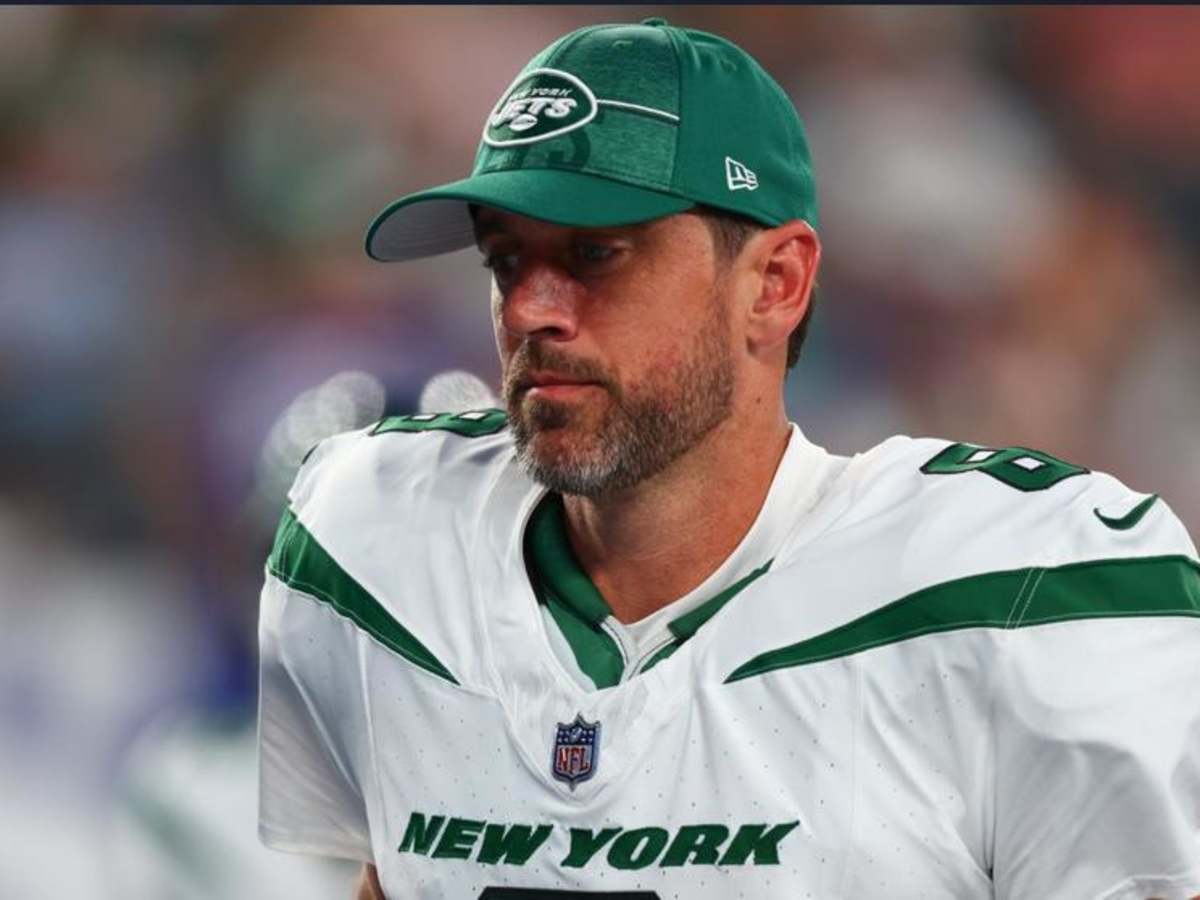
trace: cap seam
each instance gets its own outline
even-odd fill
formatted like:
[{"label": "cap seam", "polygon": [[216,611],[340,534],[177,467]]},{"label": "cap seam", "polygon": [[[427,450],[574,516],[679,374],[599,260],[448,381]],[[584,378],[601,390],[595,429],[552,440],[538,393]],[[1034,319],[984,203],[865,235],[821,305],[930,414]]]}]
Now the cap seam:
[{"label": "cap seam", "polygon": [[676,129],[671,171],[670,187],[672,191],[678,191],[678,180],[677,176],[680,153],[680,145],[684,127],[687,118],[685,114],[683,64],[681,49],[679,45],[682,39],[680,30],[669,25],[660,27],[667,36],[676,60],[677,98],[677,107],[679,118]]},{"label": "cap seam", "polygon": [[[571,35],[566,36],[552,54],[546,58],[544,65],[548,65],[557,60],[566,49],[583,38],[604,30],[626,27],[620,24],[612,23],[603,25],[589,26],[579,29]],[[529,62],[521,71],[524,72],[529,66]]]}]

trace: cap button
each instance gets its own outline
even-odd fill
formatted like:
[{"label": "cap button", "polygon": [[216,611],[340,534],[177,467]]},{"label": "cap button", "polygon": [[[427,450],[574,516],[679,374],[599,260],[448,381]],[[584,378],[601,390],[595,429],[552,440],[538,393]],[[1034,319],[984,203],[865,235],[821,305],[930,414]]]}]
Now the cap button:
[{"label": "cap button", "polygon": [[641,24],[646,26],[659,27],[663,27],[668,25],[668,21],[663,18],[657,17],[651,17],[642,20]]}]

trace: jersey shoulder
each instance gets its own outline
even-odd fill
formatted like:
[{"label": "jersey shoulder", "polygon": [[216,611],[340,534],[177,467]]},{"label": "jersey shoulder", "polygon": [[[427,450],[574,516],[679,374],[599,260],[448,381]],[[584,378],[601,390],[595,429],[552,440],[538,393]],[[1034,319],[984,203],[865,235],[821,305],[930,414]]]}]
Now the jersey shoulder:
[{"label": "jersey shoulder", "polygon": [[293,483],[268,563],[268,574],[288,588],[318,602],[331,635],[340,632],[348,621],[380,644],[432,674],[452,682],[473,681],[472,671],[479,666],[469,648],[477,645],[476,580],[480,571],[499,563],[516,520],[534,488],[517,469],[503,411],[483,410],[477,412],[391,417],[370,427],[329,437],[311,451]]},{"label": "jersey shoulder", "polygon": [[449,515],[469,504],[506,463],[511,446],[505,413],[498,409],[457,413],[390,416],[366,428],[329,437],[311,450],[288,493],[288,504],[300,519],[313,522],[333,515],[371,518],[380,515],[391,516],[396,504],[404,505],[410,522],[420,529],[430,516]]},{"label": "jersey shoulder", "polygon": [[1163,498],[1134,491],[1113,476],[1027,447],[991,447],[942,439],[895,436],[854,459],[849,487],[854,495],[839,526],[893,523],[892,539],[903,541],[911,562],[924,561],[933,569],[960,568],[969,572],[1020,568],[1030,566],[1052,567],[1097,560],[1158,556],[1196,557],[1196,549],[1184,527]]},{"label": "jersey shoulder", "polygon": [[853,458],[824,499],[829,524],[816,536],[787,549],[742,608],[736,650],[750,661],[731,666],[731,680],[856,654],[877,647],[904,644],[910,664],[921,658],[936,669],[945,644],[940,639],[969,632],[985,643],[994,635],[1035,625],[1120,618],[1128,630],[1150,631],[1132,623],[1163,616],[1200,617],[1200,564],[1185,528],[1163,499],[1131,490],[1115,478],[1028,448],[993,448],[938,439],[899,436]]}]

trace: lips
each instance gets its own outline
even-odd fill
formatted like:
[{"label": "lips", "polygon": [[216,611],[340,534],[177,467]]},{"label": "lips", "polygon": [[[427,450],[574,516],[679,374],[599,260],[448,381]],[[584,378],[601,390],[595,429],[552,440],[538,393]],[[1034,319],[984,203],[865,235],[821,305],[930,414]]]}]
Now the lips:
[{"label": "lips", "polygon": [[591,394],[596,390],[602,390],[603,386],[596,382],[550,373],[537,373],[519,381],[517,396],[530,402],[574,403]]},{"label": "lips", "polygon": [[509,402],[524,397],[566,400],[590,394],[592,388],[615,394],[615,385],[600,364],[584,359],[570,357],[539,345],[524,344],[517,350],[509,361],[504,390]]},{"label": "lips", "polygon": [[523,379],[519,384],[522,390],[538,387],[572,387],[596,384],[592,381],[553,373],[537,372]]}]

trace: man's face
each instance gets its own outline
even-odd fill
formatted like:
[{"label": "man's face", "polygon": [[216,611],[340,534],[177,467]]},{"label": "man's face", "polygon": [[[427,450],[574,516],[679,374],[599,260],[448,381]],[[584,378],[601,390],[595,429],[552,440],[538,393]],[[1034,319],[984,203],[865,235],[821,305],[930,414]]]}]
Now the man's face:
[{"label": "man's face", "polygon": [[476,215],[476,238],[493,275],[492,310],[503,371],[503,393],[520,460],[532,478],[559,492],[594,497],[622,491],[664,470],[731,414],[735,376],[730,311],[708,228],[700,217],[686,213],[638,225],[601,229],[575,229],[486,208]]}]

